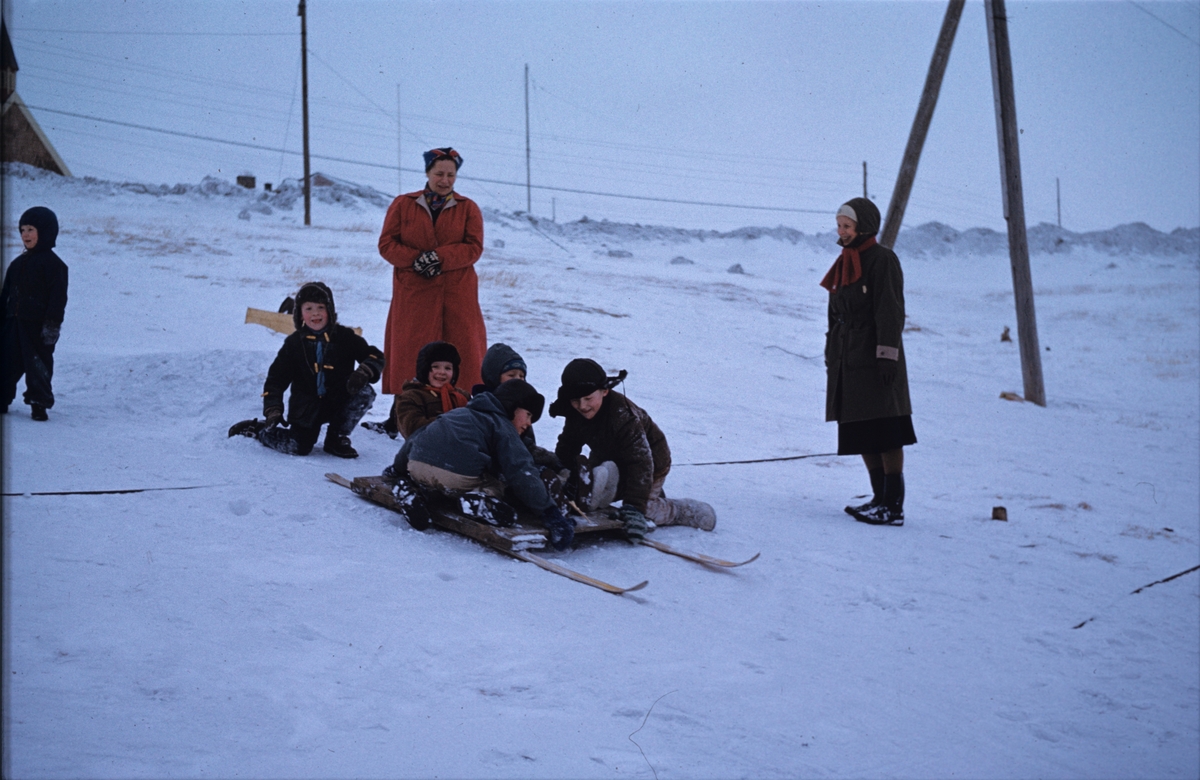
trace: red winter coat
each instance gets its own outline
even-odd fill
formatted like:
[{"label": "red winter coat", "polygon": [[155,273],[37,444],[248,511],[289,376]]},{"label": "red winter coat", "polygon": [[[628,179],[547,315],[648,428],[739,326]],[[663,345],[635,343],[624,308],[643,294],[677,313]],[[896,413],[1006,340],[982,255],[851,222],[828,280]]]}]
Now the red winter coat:
[{"label": "red winter coat", "polygon": [[[418,352],[426,343],[442,340],[455,345],[461,357],[459,384],[468,387],[481,383],[480,366],[487,347],[486,329],[478,300],[478,280],[473,266],[482,254],[484,231],[481,211],[473,201],[454,193],[442,209],[435,224],[421,191],[398,196],[388,209],[378,244],[380,255],[393,265],[393,293],[385,335],[386,368],[383,377],[382,393],[400,394],[405,382],[412,377]],[[435,250],[442,263],[442,273],[430,280],[412,271],[412,264],[424,251]]]}]

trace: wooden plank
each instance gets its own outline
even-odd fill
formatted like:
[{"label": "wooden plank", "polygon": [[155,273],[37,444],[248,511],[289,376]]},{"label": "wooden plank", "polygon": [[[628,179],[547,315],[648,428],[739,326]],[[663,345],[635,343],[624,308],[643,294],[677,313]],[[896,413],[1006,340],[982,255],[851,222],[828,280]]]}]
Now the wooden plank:
[{"label": "wooden plank", "polygon": [[[295,331],[293,315],[281,312],[275,312],[249,307],[246,313],[245,324],[258,324],[285,335],[289,335]],[[358,327],[351,328],[358,335],[362,336],[362,329]]]},{"label": "wooden plank", "polygon": [[574,581],[589,585],[613,594],[619,595],[640,590],[648,585],[647,579],[631,587],[625,588],[618,587],[565,567],[532,553],[521,551],[515,551],[508,554],[521,560],[532,563],[544,569],[568,578]]}]

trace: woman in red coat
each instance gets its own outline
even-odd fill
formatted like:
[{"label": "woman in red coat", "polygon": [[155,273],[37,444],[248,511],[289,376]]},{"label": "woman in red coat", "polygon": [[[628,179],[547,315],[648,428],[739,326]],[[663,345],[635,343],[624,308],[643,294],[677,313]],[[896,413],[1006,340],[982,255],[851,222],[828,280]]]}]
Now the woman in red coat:
[{"label": "woman in red coat", "polygon": [[382,389],[385,394],[400,394],[422,347],[435,340],[452,343],[461,355],[460,380],[466,388],[481,382],[480,367],[487,345],[486,329],[478,300],[478,279],[473,266],[482,254],[484,234],[482,215],[478,205],[454,192],[454,183],[463,159],[451,148],[439,148],[423,153],[428,182],[424,190],[401,195],[389,206],[378,244],[381,256],[393,265],[393,294],[385,336],[386,365]]}]

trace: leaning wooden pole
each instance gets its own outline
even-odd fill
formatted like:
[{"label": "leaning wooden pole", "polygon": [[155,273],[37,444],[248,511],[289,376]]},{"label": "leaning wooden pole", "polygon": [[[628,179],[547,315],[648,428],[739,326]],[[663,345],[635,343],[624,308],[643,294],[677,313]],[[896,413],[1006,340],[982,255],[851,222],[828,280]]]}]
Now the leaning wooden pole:
[{"label": "leaning wooden pole", "polygon": [[985,6],[992,70],[1000,154],[1001,176],[1013,282],[1025,399],[1042,407],[1046,404],[1036,320],[1024,210],[1012,65],[1004,0],[985,0]]},{"label": "leaning wooden pole", "polygon": [[888,209],[880,243],[889,248],[893,247],[901,226],[914,181],[920,157],[938,98],[940,89],[965,0],[950,0],[947,9],[931,61],[927,77]]}]

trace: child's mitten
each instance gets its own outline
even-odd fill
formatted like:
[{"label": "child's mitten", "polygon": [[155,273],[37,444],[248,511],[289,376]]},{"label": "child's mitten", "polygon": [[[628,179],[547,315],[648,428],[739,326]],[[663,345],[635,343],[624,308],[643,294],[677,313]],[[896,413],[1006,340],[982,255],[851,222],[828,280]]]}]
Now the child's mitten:
[{"label": "child's mitten", "polygon": [[556,505],[552,505],[543,512],[543,524],[547,531],[551,545],[555,550],[560,551],[567,549],[572,544],[574,536],[574,521],[564,515]]},{"label": "child's mitten", "polygon": [[61,325],[48,320],[44,322],[42,333],[42,338],[45,345],[50,346],[55,345],[59,341]]},{"label": "child's mitten", "polygon": [[620,519],[623,523],[626,536],[632,540],[639,540],[644,538],[649,529],[649,524],[647,519],[643,513],[631,506],[626,506],[622,505],[619,514]]},{"label": "child's mitten", "polygon": [[364,386],[372,381],[370,369],[365,366],[360,366],[357,370],[350,374],[347,380],[346,385],[347,390],[351,395],[355,395],[361,391]]},{"label": "child's mitten", "polygon": [[441,262],[436,252],[431,250],[422,253],[413,263],[413,270],[418,274],[429,279],[436,277],[441,273]]},{"label": "child's mitten", "polygon": [[267,427],[273,427],[279,425],[283,420],[283,410],[279,408],[272,408],[264,411],[265,419],[265,423]]}]

